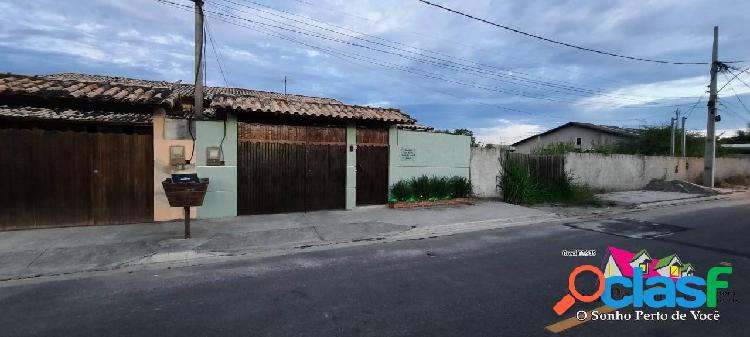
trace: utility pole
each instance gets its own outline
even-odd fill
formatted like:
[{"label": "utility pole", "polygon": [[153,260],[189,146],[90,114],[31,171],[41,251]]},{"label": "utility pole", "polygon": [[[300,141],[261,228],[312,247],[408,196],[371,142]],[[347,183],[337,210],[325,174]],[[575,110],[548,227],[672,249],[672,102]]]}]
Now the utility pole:
[{"label": "utility pole", "polygon": [[714,188],[714,173],[715,151],[715,131],[716,113],[717,91],[717,74],[719,69],[718,58],[718,26],[714,26],[714,31],[711,68],[710,73],[710,92],[708,104],[707,132],[706,137],[704,161],[704,187]]},{"label": "utility pole", "polygon": [[676,156],[676,137],[678,130],[678,124],[680,113],[679,109],[678,107],[675,111],[675,118],[672,118],[672,123],[671,144],[671,153],[673,157]]},{"label": "utility pole", "polygon": [[194,85],[195,89],[194,94],[194,117],[201,119],[203,112],[203,46],[204,42],[203,40],[204,36],[203,23],[203,0],[193,0],[195,7],[195,78]]},{"label": "utility pole", "polygon": [[670,156],[674,157],[675,155],[675,136],[677,123],[677,119],[673,117],[671,118],[670,119]]},{"label": "utility pole", "polygon": [[681,121],[682,137],[681,145],[682,151],[682,157],[685,158],[686,156],[686,123],[687,117],[683,116]]}]

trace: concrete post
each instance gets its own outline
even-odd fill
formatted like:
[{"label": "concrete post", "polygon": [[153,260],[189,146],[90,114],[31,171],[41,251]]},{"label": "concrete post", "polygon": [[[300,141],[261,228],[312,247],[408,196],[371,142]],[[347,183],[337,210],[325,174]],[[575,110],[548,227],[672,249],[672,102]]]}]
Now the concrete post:
[{"label": "concrete post", "polygon": [[347,153],[346,162],[346,185],[345,208],[348,210],[353,210],[356,206],[356,152],[357,148],[356,137],[356,125],[352,124],[346,125],[346,149]]}]

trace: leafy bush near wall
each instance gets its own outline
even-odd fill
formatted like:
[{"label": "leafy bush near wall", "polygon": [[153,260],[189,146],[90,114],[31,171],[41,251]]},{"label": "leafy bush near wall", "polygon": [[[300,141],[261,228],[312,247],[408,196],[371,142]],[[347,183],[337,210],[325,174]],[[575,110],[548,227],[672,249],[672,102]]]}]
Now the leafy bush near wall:
[{"label": "leafy bush near wall", "polygon": [[508,158],[502,162],[502,171],[498,186],[503,196],[505,202],[517,204],[560,203],[578,205],[594,204],[597,201],[592,191],[586,186],[575,183],[572,178],[567,174],[553,183],[541,184],[528,167],[522,162],[516,159]]},{"label": "leafy bush near wall", "polygon": [[467,178],[459,176],[453,176],[455,177],[448,178],[447,182],[449,186],[449,190],[452,191],[453,195],[457,197],[469,197],[472,193],[472,188],[471,181]]},{"label": "leafy bush near wall", "polygon": [[391,202],[399,201],[414,202],[422,200],[428,200],[432,201],[442,199],[447,199],[470,196],[472,192],[471,184],[469,179],[460,176],[448,177],[429,177],[425,175],[418,177],[399,181],[392,185],[390,189]]},{"label": "leafy bush near wall", "polygon": [[[633,139],[612,144],[598,146],[593,148],[592,152],[608,155],[613,154],[624,154],[654,156],[669,156],[671,152],[671,138],[672,130],[670,126],[654,126],[652,127],[643,127],[641,133]],[[686,137],[686,157],[704,157],[705,145],[706,137],[696,132],[687,132]],[[731,151],[720,146],[729,140],[718,138],[716,146],[716,156],[725,156],[731,154]],[[675,137],[675,154],[681,157],[681,146],[682,138],[680,130]]]},{"label": "leafy bush near wall", "polygon": [[530,170],[518,160],[511,159],[507,159],[502,162],[502,169],[501,176],[498,187],[502,193],[504,202],[516,204],[531,204],[535,202],[538,197],[538,191],[539,187]]},{"label": "leafy bush near wall", "polygon": [[392,186],[390,191],[391,197],[399,201],[404,201],[408,198],[413,195],[412,189],[410,184],[405,180],[401,180],[396,183]]}]

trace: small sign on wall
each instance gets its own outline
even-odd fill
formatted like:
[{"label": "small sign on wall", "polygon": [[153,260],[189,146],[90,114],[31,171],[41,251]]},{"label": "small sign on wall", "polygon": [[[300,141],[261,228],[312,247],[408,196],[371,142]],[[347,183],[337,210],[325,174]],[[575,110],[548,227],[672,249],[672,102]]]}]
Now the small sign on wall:
[{"label": "small sign on wall", "polygon": [[169,119],[165,119],[164,128],[164,138],[168,140],[188,140],[192,138],[191,131],[195,136],[195,124],[188,125],[189,121],[185,119],[171,119],[167,118]]},{"label": "small sign on wall", "polygon": [[400,155],[401,161],[414,161],[416,158],[416,149],[413,147],[400,147]]}]

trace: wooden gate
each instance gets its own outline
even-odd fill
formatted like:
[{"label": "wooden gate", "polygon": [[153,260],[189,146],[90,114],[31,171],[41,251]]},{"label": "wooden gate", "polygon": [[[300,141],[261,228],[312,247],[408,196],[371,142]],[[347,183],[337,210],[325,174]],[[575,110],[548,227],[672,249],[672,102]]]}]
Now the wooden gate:
[{"label": "wooden gate", "polygon": [[388,166],[389,160],[388,129],[357,129],[357,155],[356,166],[357,170],[356,181],[357,187],[356,200],[358,205],[379,204],[384,204],[387,202],[388,190]]},{"label": "wooden gate", "polygon": [[105,225],[153,221],[153,146],[150,126],[147,134],[129,134],[117,132],[94,132],[53,129],[38,129],[0,128],[0,223],[0,229],[20,229],[71,226]]},{"label": "wooden gate", "polygon": [[345,127],[296,126],[240,123],[238,130],[238,214],[254,214],[320,210],[341,208],[345,207],[346,150]]}]

